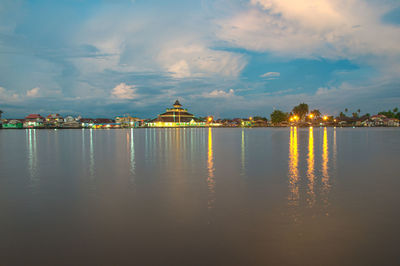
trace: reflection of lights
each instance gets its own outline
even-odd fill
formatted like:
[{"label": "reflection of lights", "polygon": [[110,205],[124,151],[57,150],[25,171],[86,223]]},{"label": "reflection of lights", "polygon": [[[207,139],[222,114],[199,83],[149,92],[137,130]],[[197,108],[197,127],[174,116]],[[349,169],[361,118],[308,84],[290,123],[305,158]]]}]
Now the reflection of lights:
[{"label": "reflection of lights", "polygon": [[27,130],[28,136],[28,158],[29,170],[30,174],[31,186],[34,187],[37,185],[37,150],[36,129],[29,129]]},{"label": "reflection of lights", "polygon": [[90,129],[90,135],[89,146],[90,144],[89,151],[90,152],[89,157],[90,161],[89,166],[90,177],[93,178],[94,178],[94,155],[93,138],[93,129]]},{"label": "reflection of lights", "polygon": [[245,166],[246,168],[245,163],[245,138],[244,129],[242,129],[241,147],[241,165],[242,175],[246,174],[245,173]]},{"label": "reflection of lights", "polygon": [[298,166],[298,157],[297,134],[297,127],[291,127],[290,132],[289,155],[289,191],[290,189],[289,204],[292,205],[298,205],[299,195],[299,190],[298,183],[299,179]]},{"label": "reflection of lights", "polygon": [[130,171],[133,176],[135,173],[135,157],[134,142],[134,138],[133,129],[131,129],[130,140]]},{"label": "reflection of lights", "polygon": [[309,205],[312,206],[314,205],[315,201],[314,185],[315,181],[314,168],[314,146],[313,131],[313,127],[309,127],[309,139],[308,154],[308,158],[307,162],[308,166],[307,174],[308,178],[308,193],[310,197],[308,201]]},{"label": "reflection of lights", "polygon": [[213,149],[212,134],[212,130],[213,129],[209,128],[208,137],[208,156],[207,160],[208,174],[207,182],[210,195],[210,197],[208,201],[208,208],[213,208],[215,189],[214,169],[213,156]]},{"label": "reflection of lights", "polygon": [[[330,186],[329,182],[328,163],[329,159],[328,152],[328,144],[327,129],[326,127],[324,128],[323,141],[322,161],[322,191],[325,195],[326,196],[329,191]],[[329,203],[328,202],[327,198],[324,199],[325,204]]]}]

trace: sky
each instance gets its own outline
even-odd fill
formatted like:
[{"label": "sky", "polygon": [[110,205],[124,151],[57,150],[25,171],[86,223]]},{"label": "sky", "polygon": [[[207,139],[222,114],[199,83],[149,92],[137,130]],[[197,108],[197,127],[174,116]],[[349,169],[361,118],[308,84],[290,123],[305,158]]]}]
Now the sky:
[{"label": "sky", "polygon": [[338,114],[346,108],[351,112],[374,113],[400,106],[400,1],[396,0],[185,0],[30,0],[0,0],[0,108],[8,118],[20,118],[30,113],[76,115],[87,117],[111,117],[127,114],[149,119],[163,112],[177,99],[196,116],[232,117],[267,116],[275,109],[288,111],[301,102],[308,103],[311,109],[318,109],[324,114]]}]

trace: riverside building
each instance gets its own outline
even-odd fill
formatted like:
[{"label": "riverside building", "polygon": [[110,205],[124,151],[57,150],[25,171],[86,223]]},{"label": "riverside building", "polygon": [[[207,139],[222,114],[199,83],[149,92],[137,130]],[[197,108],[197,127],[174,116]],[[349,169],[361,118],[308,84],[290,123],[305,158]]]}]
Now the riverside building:
[{"label": "riverside building", "polygon": [[200,119],[195,117],[193,114],[189,113],[187,109],[182,108],[182,106],[177,99],[172,108],[167,108],[165,113],[158,115],[158,117],[146,123],[147,127],[201,127],[206,126],[206,122]]}]

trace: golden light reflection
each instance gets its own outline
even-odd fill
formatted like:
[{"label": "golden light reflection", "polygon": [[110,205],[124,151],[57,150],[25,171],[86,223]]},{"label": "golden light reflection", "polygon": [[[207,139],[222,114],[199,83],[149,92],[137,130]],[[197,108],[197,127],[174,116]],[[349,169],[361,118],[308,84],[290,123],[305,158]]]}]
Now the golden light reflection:
[{"label": "golden light reflection", "polygon": [[290,192],[289,199],[289,204],[292,205],[297,206],[299,202],[299,188],[298,184],[299,180],[298,161],[299,160],[298,155],[297,131],[297,127],[291,127],[290,130],[289,156],[289,188]]},{"label": "golden light reflection", "polygon": [[324,194],[324,198],[323,200],[326,205],[328,202],[327,195],[330,189],[329,178],[328,165],[329,159],[328,142],[327,129],[325,126],[323,136],[323,141],[322,160],[322,193]]},{"label": "golden light reflection", "polygon": [[316,199],[315,198],[315,194],[314,189],[315,183],[314,162],[314,142],[313,131],[313,127],[309,127],[309,135],[308,156],[307,162],[308,168],[307,172],[308,182],[308,196],[309,196],[307,200],[310,207],[312,207],[315,203]]},{"label": "golden light reflection", "polygon": [[215,199],[215,185],[214,170],[215,172],[214,165],[213,146],[212,133],[212,129],[210,126],[208,134],[208,155],[207,159],[208,175],[207,182],[209,194],[208,204],[208,208],[213,208],[214,203]]}]

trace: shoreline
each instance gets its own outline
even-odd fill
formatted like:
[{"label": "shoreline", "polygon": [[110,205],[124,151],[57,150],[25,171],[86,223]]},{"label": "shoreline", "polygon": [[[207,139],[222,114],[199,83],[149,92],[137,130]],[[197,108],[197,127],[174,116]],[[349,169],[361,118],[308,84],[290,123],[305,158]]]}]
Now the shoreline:
[{"label": "shoreline", "polygon": [[214,126],[192,127],[136,127],[128,128],[130,127],[112,128],[89,128],[85,127],[73,128],[65,128],[61,127],[57,128],[45,127],[18,128],[4,128],[0,127],[0,130],[27,130],[31,129],[46,130],[80,130],[84,129],[93,130],[113,130],[136,129],[181,129],[202,128],[206,129],[211,128],[225,128],[240,129],[274,128],[290,128],[294,127],[301,128],[311,128],[309,127],[318,128],[400,128],[399,126],[337,126],[329,125],[307,126],[298,126],[292,125],[294,126],[268,126],[246,127],[241,127],[219,126]]}]

